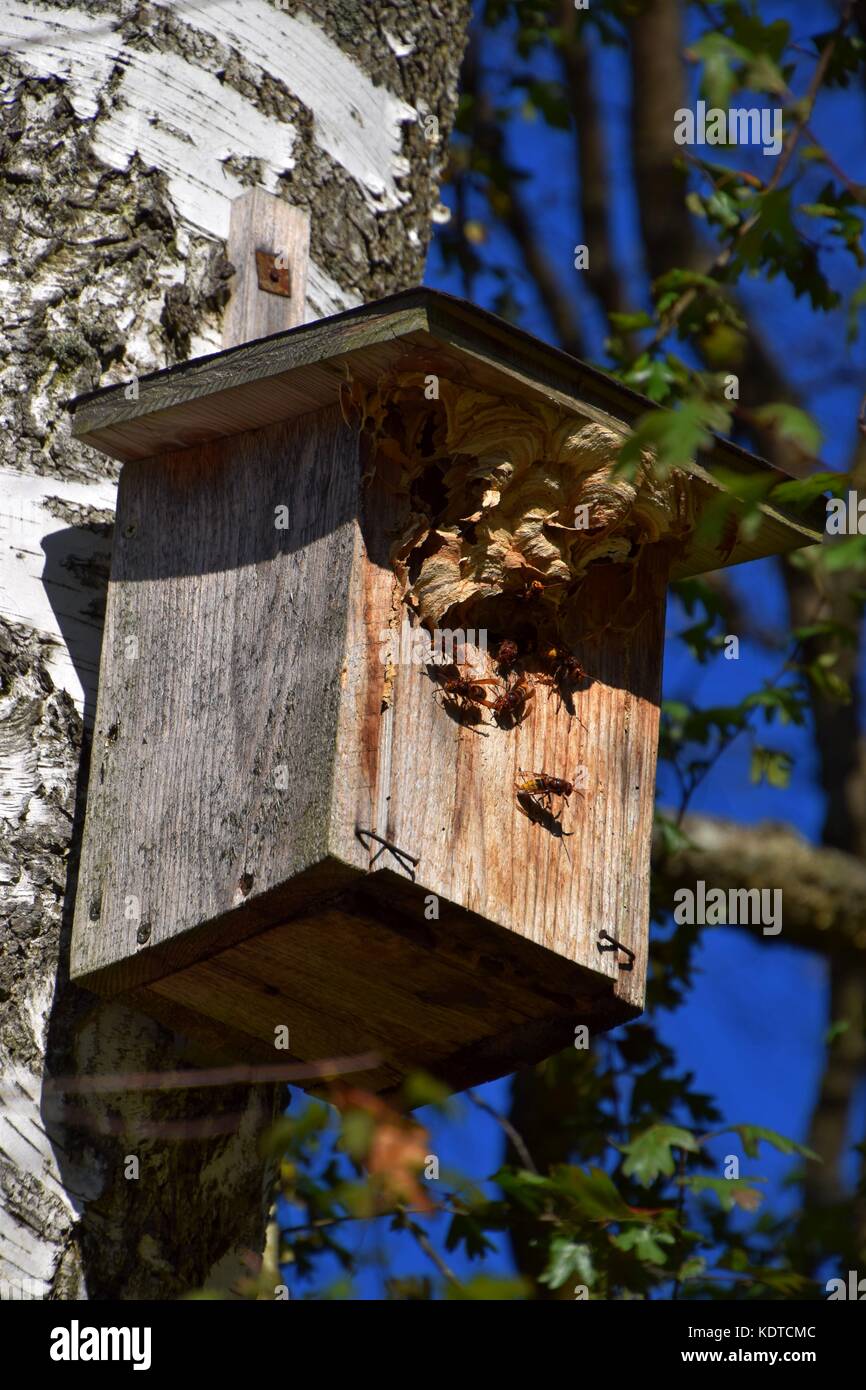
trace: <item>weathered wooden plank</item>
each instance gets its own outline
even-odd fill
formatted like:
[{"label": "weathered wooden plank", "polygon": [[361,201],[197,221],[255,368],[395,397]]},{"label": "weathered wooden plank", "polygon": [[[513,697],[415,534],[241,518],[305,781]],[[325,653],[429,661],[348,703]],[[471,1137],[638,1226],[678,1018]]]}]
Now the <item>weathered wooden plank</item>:
[{"label": "weathered wooden plank", "polygon": [[[227,254],[235,269],[229,301],[223,319],[223,346],[227,348],[298,326],[304,319],[309,251],[310,215],[307,210],[291,205],[281,198],[256,186],[232,201]],[[259,287],[255,256],[256,250],[272,253],[282,258],[287,268],[290,293],[286,296],[267,292]]]},{"label": "weathered wooden plank", "polygon": [[[108,600],[84,852],[81,870],[73,970],[85,975],[115,962],[130,961],[210,919],[217,919],[326,860],[342,649],[353,551],[358,474],[357,439],[334,409],[305,424],[294,422],[205,447],[194,454],[127,465],[120,483],[113,571]],[[292,529],[276,528],[278,507],[287,507]],[[135,941],[138,928],[151,924],[143,947]]]},{"label": "weathered wooden plank", "polygon": [[[342,354],[389,343],[416,333],[429,335],[421,341],[454,345],[462,353],[471,351],[492,363],[512,365],[533,393],[555,388],[628,424],[645,410],[656,408],[651,401],[601,371],[472,304],[439,291],[419,286],[310,324],[232,349],[183,362],[140,378],[138,400],[126,401],[122,385],[83,394],[72,402],[75,436],[87,439],[93,431],[170,409],[204,395],[252,384],[285,371],[315,365]],[[720,441],[721,445],[747,462],[761,462],[744,450]],[[245,428],[260,423],[249,413]]]},{"label": "weathered wooden plank", "polygon": [[[425,666],[401,665],[393,678],[384,711],[385,671],[380,659],[380,634],[393,610],[395,581],[389,569],[375,563],[384,542],[373,519],[365,529],[366,563],[356,569],[350,600],[344,703],[341,710],[332,832],[336,856],[362,867],[380,853],[379,841],[364,851],[354,830],[361,825],[419,861],[416,876],[426,891],[612,978],[624,1001],[642,1004],[649,897],[649,848],[652,820],[668,556],[663,547],[648,548],[634,582],[641,596],[641,621],[630,631],[612,630],[571,648],[593,679],[576,698],[576,715],[541,690],[530,717],[514,729],[501,729],[488,719],[481,728],[457,724],[436,698],[437,686]],[[571,838],[559,839],[519,813],[513,787],[519,770],[543,771],[576,782],[585,767],[585,796],[574,795],[563,822]],[[595,612],[599,629],[610,616],[610,580],[600,570],[580,599],[583,623]],[[598,951],[599,932],[606,931],[635,953],[634,969],[623,972],[616,952]],[[387,501],[379,495],[367,510],[388,529]],[[399,862],[390,853],[384,861],[394,870]]]},{"label": "weathered wooden plank", "polygon": [[[282,333],[215,354],[206,355],[140,378],[138,401],[126,401],[122,385],[79,396],[72,404],[74,435],[122,460],[145,456],[128,448],[137,449],[141,429],[147,432],[148,456],[176,447],[173,441],[188,419],[179,408],[205,397],[252,388],[252,392],[232,397],[232,410],[221,414],[218,428],[225,434],[255,427],[262,423],[256,413],[277,385],[271,379],[301,367],[325,365],[335,356],[373,347],[427,328],[427,315],[421,291],[406,292],[406,304],[392,304],[404,296],[397,296]],[[137,425],[123,436],[128,446],[112,444],[116,432],[134,421]],[[345,379],[340,365],[325,373],[328,380]],[[283,419],[302,411],[289,405]],[[178,410],[174,418],[165,422],[159,416]],[[193,429],[205,417],[192,413]],[[254,391],[264,383],[264,391]]]},{"label": "weathered wooden plank", "polygon": [[[580,1018],[598,1019],[589,973],[574,969],[571,994],[563,993],[563,965],[555,963],[560,992],[540,997],[530,962],[544,961],[548,953],[528,945],[520,953],[522,969],[511,969],[511,947],[521,944],[465,917],[462,930],[454,918],[431,924],[429,933],[414,928],[421,917],[419,901],[408,910],[409,933],[399,931],[400,915],[378,916],[372,884],[365,899],[373,914],[355,897],[336,908],[266,931],[218,955],[156,982],[136,996],[146,1008],[203,1037],[215,1019],[231,1039],[231,1054],[266,1060],[273,1055],[273,1030],[278,1024],[289,1028],[290,1056],[310,1060],[329,1055],[377,1051],[382,1064],[357,1079],[375,1089],[393,1089],[409,1069],[431,1070],[455,1084],[472,1084],[566,1044]],[[462,937],[469,949],[464,957],[441,950],[448,938],[452,947]],[[477,944],[479,934],[491,954],[485,957]]]}]

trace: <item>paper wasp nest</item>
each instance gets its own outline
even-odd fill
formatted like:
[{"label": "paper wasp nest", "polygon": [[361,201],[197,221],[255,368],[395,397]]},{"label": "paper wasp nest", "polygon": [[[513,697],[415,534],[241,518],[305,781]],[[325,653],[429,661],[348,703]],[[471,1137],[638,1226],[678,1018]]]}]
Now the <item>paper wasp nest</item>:
[{"label": "paper wasp nest", "polygon": [[457,368],[414,355],[370,389],[353,380],[343,388],[343,413],[360,428],[367,447],[367,471],[383,475],[388,487],[406,497],[405,524],[392,549],[392,562],[405,598],[428,629],[445,625],[491,600],[512,600],[518,610],[531,595],[555,628],[559,608],[578,593],[590,566],[606,561],[605,570],[631,569],[644,544],[683,538],[695,523],[683,474],[655,475],[648,454],[631,480],[615,472],[623,436],[601,424],[542,401],[488,393],[456,380]]}]

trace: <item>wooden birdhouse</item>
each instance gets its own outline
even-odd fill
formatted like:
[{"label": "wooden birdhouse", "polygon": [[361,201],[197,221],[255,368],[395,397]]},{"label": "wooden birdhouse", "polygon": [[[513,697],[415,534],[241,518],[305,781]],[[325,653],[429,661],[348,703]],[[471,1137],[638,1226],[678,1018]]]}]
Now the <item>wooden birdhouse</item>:
[{"label": "wooden birdhouse", "polygon": [[74,403],[75,436],[122,463],[72,953],[72,978],[103,995],[119,994],[225,1057],[274,1063],[276,1029],[298,1060],[377,1054],[353,1081],[387,1091],[419,1067],[459,1088],[494,1077],[569,1045],[579,1024],[595,1032],[636,1017],[643,1005],[647,954],[649,870],[667,581],[819,541],[818,531],[768,502],[742,537],[735,523],[712,535],[700,524],[708,504],[725,496],[732,475],[784,477],[726,442],[662,475],[647,456],[630,476],[617,470],[618,451],[647,402],[603,374],[461,301],[422,288],[142,378],[135,401],[119,385]]}]

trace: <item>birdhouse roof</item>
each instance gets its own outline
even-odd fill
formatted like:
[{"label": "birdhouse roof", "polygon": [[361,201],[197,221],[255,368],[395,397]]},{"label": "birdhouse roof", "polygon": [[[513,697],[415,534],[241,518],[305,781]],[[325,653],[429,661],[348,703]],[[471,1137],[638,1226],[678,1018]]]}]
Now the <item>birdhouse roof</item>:
[{"label": "birdhouse roof", "polygon": [[[327,318],[140,377],[137,399],[127,399],[128,384],[119,384],[77,397],[72,403],[74,437],[123,462],[160,455],[266,426],[336,404],[346,376],[372,387],[412,352],[434,356],[445,372],[453,367],[478,390],[549,403],[595,421],[626,439],[639,415],[660,407],[603,372],[463,300],[426,288],[414,288]],[[763,500],[757,524],[720,549],[717,538],[695,534],[672,567],[671,578],[680,578],[822,541],[824,511],[820,501],[804,512]],[[702,502],[731,491],[731,474],[742,477],[746,486],[759,476],[778,483],[789,481],[789,474],[719,436],[710,447],[684,466]]]}]

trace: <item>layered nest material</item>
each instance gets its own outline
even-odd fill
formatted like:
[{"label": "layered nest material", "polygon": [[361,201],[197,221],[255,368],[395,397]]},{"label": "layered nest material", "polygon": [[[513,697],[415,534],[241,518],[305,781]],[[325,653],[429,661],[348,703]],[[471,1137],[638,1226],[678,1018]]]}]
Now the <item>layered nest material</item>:
[{"label": "layered nest material", "polygon": [[590,566],[634,567],[645,545],[684,540],[695,520],[685,474],[675,471],[659,476],[648,453],[631,479],[617,471],[617,457],[625,436],[596,421],[535,398],[493,394],[459,380],[459,367],[413,354],[371,387],[349,378],[342,392],[344,416],[362,430],[370,466],[389,489],[405,497],[404,523],[392,546],[391,559],[406,601],[427,628],[442,627],[498,598],[542,605],[555,626],[558,609],[575,596]]}]

